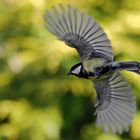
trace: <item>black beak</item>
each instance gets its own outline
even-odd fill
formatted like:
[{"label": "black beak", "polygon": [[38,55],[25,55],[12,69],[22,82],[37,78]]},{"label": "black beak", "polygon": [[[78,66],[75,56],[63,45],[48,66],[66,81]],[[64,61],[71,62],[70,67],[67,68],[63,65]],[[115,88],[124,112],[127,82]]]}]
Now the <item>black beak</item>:
[{"label": "black beak", "polygon": [[68,76],[72,74],[70,73],[69,71],[67,74]]}]

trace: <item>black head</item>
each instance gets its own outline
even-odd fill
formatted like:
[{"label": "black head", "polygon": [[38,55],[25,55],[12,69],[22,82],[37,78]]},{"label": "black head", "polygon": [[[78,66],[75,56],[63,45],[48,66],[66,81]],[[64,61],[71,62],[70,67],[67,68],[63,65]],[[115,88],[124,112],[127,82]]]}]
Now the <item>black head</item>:
[{"label": "black head", "polygon": [[68,75],[74,75],[78,77],[84,78],[88,78],[86,73],[84,72],[82,63],[81,62],[73,66],[67,74]]}]

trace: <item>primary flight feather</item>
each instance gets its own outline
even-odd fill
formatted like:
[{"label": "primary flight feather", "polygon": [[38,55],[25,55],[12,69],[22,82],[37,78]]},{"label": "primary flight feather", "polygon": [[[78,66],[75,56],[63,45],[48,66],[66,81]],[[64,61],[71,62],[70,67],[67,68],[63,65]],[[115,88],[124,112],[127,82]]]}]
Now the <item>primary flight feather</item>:
[{"label": "primary flight feather", "polygon": [[109,131],[113,133],[117,132],[121,134],[124,131],[128,131],[130,125],[135,113],[136,107],[135,99],[133,95],[130,87],[119,71],[123,69],[134,72],[140,74],[140,63],[134,61],[126,62],[122,62],[114,61],[111,44],[106,34],[96,21],[91,17],[82,12],[70,5],[64,6],[61,4],[57,7],[52,7],[51,11],[46,11],[44,17],[46,21],[46,25],[47,29],[61,40],[65,42],[67,45],[76,49],[81,59],[81,62],[73,66],[68,74],[71,74],[79,77],[88,79],[92,79],[97,93],[97,98],[95,104],[96,110],[95,114],[97,115],[96,125],[101,127],[105,131]]}]

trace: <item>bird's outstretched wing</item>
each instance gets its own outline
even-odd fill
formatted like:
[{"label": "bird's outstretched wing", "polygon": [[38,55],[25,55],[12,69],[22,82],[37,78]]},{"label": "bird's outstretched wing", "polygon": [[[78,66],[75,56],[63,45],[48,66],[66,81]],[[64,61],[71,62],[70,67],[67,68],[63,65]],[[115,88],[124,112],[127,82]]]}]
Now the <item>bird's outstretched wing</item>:
[{"label": "bird's outstretched wing", "polygon": [[117,132],[121,134],[124,131],[128,131],[129,125],[131,124],[131,120],[132,120],[136,109],[135,100],[135,99],[128,84],[119,72],[115,72],[112,76],[101,81],[95,80],[94,83],[97,94],[97,98],[96,103],[95,105],[97,109],[96,112],[97,116],[97,120],[96,122],[97,126],[101,126],[102,127],[104,131],[110,131],[114,133]]},{"label": "bird's outstretched wing", "polygon": [[112,47],[110,42],[107,36],[103,30],[95,20],[91,17],[81,12],[75,8],[69,5],[68,6],[64,6],[60,4],[58,8],[54,7],[49,11],[46,11],[44,17],[47,22],[46,21],[46,26],[50,32],[57,36],[60,40],[62,40],[67,44],[72,47],[76,48],[82,60],[91,59],[94,57],[99,57],[104,58],[109,61],[113,61]]}]

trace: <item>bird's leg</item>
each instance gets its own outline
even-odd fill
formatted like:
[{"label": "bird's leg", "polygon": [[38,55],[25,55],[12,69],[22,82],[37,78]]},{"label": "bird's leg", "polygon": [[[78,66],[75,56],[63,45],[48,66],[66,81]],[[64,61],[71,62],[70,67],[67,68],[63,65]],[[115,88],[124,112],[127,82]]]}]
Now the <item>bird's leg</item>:
[{"label": "bird's leg", "polygon": [[95,71],[94,76],[98,78],[99,77],[107,73],[112,72],[111,67],[110,65],[104,65],[106,66],[102,66],[95,69]]}]

